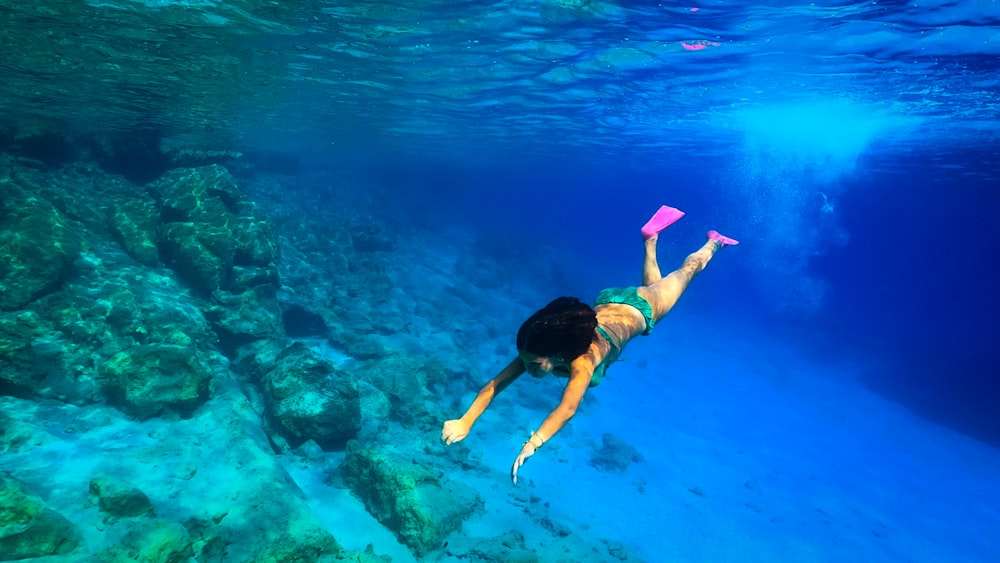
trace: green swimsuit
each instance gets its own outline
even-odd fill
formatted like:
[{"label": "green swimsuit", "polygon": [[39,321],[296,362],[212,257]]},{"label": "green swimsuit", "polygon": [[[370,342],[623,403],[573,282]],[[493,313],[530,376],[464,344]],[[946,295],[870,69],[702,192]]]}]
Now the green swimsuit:
[{"label": "green swimsuit", "polygon": [[[646,328],[642,334],[649,335],[654,327],[654,321],[652,308],[648,301],[639,295],[636,287],[628,287],[624,288],[609,288],[600,292],[595,303],[595,307],[606,304],[623,304],[631,306],[638,310],[644,317],[646,321]],[[609,365],[616,361],[620,357],[625,345],[619,343],[602,327],[598,324],[597,331],[609,343],[609,352],[595,368],[590,384],[591,387],[598,385],[603,378]]]}]

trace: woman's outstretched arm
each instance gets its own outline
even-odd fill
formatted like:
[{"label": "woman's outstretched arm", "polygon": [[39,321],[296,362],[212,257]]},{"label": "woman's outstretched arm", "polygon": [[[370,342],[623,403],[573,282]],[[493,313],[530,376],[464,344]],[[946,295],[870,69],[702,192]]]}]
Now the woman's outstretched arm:
[{"label": "woman's outstretched arm", "polygon": [[528,458],[532,456],[542,445],[556,434],[575,414],[590,384],[594,369],[594,363],[590,355],[584,355],[572,362],[570,379],[567,384],[558,406],[554,408],[539,427],[524,443],[520,452],[511,469],[512,482],[517,483],[518,472]]},{"label": "woman's outstretched arm", "polygon": [[448,445],[460,441],[467,436],[471,428],[482,413],[488,408],[494,397],[525,372],[525,366],[520,357],[515,357],[498,375],[486,383],[480,390],[473,402],[461,418],[447,421],[443,425],[442,440]]}]

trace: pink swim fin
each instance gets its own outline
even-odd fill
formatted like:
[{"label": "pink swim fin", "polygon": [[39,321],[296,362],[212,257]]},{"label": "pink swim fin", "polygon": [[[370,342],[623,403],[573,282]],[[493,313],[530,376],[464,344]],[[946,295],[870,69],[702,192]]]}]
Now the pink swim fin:
[{"label": "pink swim fin", "polygon": [[675,208],[664,205],[663,204],[642,228],[641,231],[643,238],[648,240],[658,235],[664,229],[683,217],[685,213]]},{"label": "pink swim fin", "polygon": [[715,230],[710,230],[707,234],[708,239],[717,242],[721,246],[734,245],[738,245],[739,241],[723,235]]}]

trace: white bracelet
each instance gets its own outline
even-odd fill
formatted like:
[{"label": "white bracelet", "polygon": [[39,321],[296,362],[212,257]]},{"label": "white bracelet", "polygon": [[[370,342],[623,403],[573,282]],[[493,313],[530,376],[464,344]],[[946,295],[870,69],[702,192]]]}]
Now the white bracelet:
[{"label": "white bracelet", "polygon": [[[536,431],[533,431],[529,437],[527,441],[533,445],[537,449],[543,446],[546,441],[543,435]],[[539,436],[540,443],[537,445],[532,441],[532,437]]]}]

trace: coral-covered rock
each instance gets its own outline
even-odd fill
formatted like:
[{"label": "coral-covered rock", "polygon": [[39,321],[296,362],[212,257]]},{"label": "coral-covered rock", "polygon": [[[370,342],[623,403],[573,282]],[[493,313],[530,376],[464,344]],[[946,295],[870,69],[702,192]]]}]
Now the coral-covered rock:
[{"label": "coral-covered rock", "polygon": [[7,561],[54,555],[62,555],[73,551],[81,542],[80,534],[74,525],[61,515],[46,506],[42,499],[28,492],[23,485],[7,473],[0,472],[0,560]]},{"label": "coral-covered rock", "polygon": [[263,376],[262,385],[269,413],[292,442],[294,446],[310,439],[325,447],[341,446],[356,435],[361,426],[360,396],[357,381],[351,373],[336,367],[301,343],[295,343],[280,353],[276,359],[275,367]]},{"label": "coral-covered rock", "polygon": [[348,443],[347,455],[341,469],[344,480],[373,516],[390,530],[419,557],[442,547],[445,537],[461,529],[462,522],[481,506],[482,500],[473,489],[463,484],[434,476],[429,471],[401,456],[390,452],[362,448],[357,441]]},{"label": "coral-covered rock", "polygon": [[80,251],[79,238],[59,211],[47,202],[34,197],[5,202],[0,213],[0,265],[0,310],[12,310],[20,308],[40,297],[55,290],[63,280],[64,274]]}]

